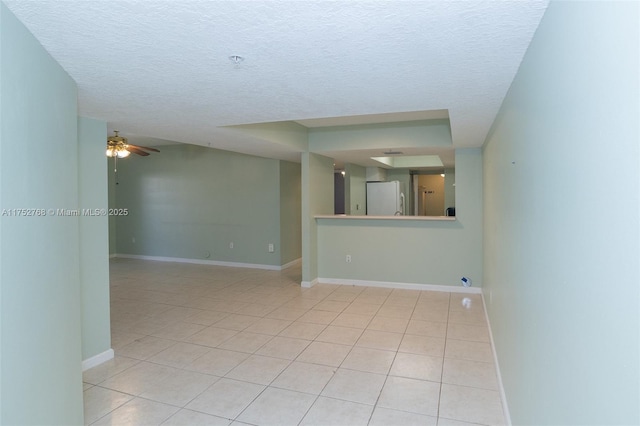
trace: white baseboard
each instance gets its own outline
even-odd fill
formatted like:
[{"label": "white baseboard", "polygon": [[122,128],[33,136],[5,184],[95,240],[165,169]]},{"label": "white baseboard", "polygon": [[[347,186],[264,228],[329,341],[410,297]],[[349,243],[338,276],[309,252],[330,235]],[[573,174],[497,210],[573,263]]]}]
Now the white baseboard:
[{"label": "white baseboard", "polygon": [[438,291],[460,293],[481,294],[481,289],[477,287],[469,287],[426,284],[390,282],[346,279],[323,278],[318,278],[314,281],[324,284],[334,284],[359,286],[378,287],[400,289],[426,290],[431,291]]},{"label": "white baseboard", "polygon": [[286,265],[280,266],[275,265],[255,264],[236,262],[219,261],[213,260],[166,257],[156,256],[137,255],[125,254],[116,254],[115,257],[120,258],[125,258],[156,261],[169,262],[184,263],[206,265],[222,266],[244,268],[258,269],[279,271],[285,269]]},{"label": "white baseboard", "polygon": [[280,266],[281,270],[283,270],[297,265],[301,263],[302,259],[300,258],[299,258]]},{"label": "white baseboard", "polygon": [[114,358],[114,349],[109,349],[103,352],[88,359],[82,361],[82,370],[83,372],[89,369],[99,365]]},{"label": "white baseboard", "polygon": [[302,281],[301,283],[301,287],[306,288],[310,288],[319,283],[319,281],[317,277],[316,279],[315,279],[311,281]]},{"label": "white baseboard", "polygon": [[487,322],[491,348],[494,357],[494,361],[499,389],[499,392],[501,397],[503,412],[505,419],[505,424],[508,426],[512,425],[509,408],[508,407],[505,391],[503,386],[501,374],[498,361],[497,354],[495,346],[490,323],[486,307],[486,301],[485,303],[484,293],[481,293],[486,322]]}]

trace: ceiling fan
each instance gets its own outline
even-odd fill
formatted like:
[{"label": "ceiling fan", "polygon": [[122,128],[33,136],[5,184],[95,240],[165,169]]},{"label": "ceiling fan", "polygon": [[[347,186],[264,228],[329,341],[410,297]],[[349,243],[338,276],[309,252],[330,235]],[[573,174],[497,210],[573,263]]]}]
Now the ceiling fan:
[{"label": "ceiling fan", "polygon": [[151,155],[146,151],[160,152],[158,149],[147,147],[129,144],[127,138],[121,137],[118,135],[119,131],[114,131],[115,136],[108,136],[107,141],[107,148],[106,153],[107,157],[124,158],[128,157],[132,153],[142,156],[146,156]]}]

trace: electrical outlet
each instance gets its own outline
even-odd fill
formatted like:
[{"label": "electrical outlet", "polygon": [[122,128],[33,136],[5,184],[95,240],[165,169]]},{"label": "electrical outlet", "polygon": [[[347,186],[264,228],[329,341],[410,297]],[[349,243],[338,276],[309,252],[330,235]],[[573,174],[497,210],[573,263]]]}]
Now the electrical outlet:
[{"label": "electrical outlet", "polygon": [[234,243],[232,242],[229,243],[229,248],[232,249],[234,248]]},{"label": "electrical outlet", "polygon": [[351,255],[346,255],[346,260],[345,258],[346,263],[351,263],[352,260]]},{"label": "electrical outlet", "polygon": [[273,253],[274,251],[274,244],[270,243],[269,245],[268,243],[268,252]]},{"label": "electrical outlet", "polygon": [[132,243],[134,243],[135,245],[136,241],[135,237],[132,237]]}]

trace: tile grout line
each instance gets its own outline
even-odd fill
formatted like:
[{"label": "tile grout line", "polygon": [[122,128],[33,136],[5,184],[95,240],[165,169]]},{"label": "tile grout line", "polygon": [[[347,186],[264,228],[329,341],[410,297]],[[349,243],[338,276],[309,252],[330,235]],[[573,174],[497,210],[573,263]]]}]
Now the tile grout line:
[{"label": "tile grout line", "polygon": [[444,372],[444,363],[446,351],[449,323],[449,317],[451,310],[451,293],[449,293],[447,308],[447,315],[445,328],[444,345],[442,357],[442,366],[441,370],[439,392],[438,397],[437,420],[437,424],[440,420],[440,409],[442,398],[442,392]]}]

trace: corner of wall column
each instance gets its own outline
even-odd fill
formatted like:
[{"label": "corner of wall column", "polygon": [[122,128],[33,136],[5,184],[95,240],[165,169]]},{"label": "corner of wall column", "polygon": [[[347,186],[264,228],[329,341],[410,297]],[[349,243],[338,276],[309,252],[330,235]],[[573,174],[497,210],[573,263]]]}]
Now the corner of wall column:
[{"label": "corner of wall column", "polygon": [[317,226],[314,215],[333,214],[334,192],[333,169],[333,159],[315,153],[305,152],[301,155],[302,173],[302,283],[317,281],[318,273],[317,244]]}]

